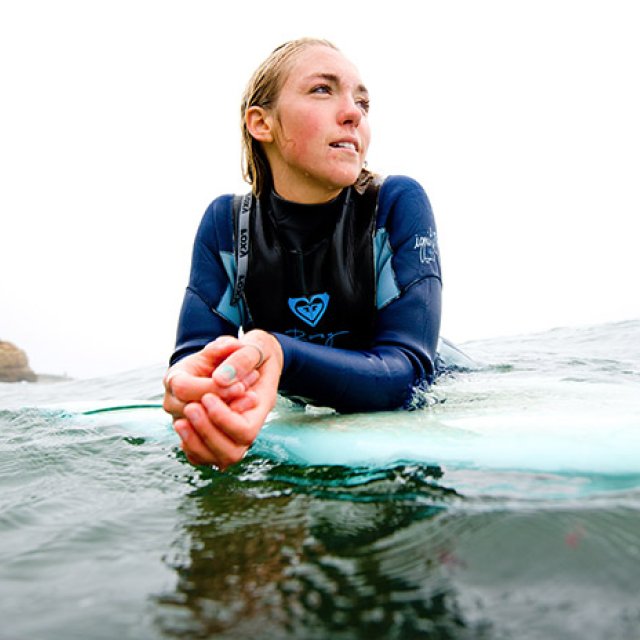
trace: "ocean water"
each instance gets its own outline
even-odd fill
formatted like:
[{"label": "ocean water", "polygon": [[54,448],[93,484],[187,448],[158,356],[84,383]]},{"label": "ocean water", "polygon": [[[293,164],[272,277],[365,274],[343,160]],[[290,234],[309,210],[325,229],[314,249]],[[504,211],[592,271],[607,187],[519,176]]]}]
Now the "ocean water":
[{"label": "ocean water", "polygon": [[[348,417],[280,402],[254,449],[243,462],[225,473],[189,465],[180,451],[169,422],[160,409],[162,366],[102,378],[52,383],[0,385],[0,639],[5,640],[268,638],[635,639],[640,633],[640,320],[465,344],[462,348],[481,365],[479,370],[444,376],[428,393],[425,409]],[[139,408],[104,411],[133,404]]]}]

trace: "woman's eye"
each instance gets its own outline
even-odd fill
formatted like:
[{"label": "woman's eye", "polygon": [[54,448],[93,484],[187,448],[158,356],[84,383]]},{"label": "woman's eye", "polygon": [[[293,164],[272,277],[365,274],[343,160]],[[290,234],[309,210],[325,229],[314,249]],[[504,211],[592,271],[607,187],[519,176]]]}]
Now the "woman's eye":
[{"label": "woman's eye", "polygon": [[356,103],[364,113],[368,113],[369,111],[370,105],[370,101],[367,99],[362,98],[357,100],[356,99]]},{"label": "woman's eye", "polygon": [[327,94],[330,93],[330,87],[327,85],[319,85],[312,88],[311,93]]}]

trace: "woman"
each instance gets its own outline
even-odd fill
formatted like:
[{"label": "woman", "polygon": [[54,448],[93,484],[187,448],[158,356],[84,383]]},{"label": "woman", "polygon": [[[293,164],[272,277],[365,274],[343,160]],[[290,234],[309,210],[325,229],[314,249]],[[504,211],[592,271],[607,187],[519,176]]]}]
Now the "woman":
[{"label": "woman", "polygon": [[440,320],[441,281],[434,220],[426,194],[414,180],[396,175],[381,182],[363,168],[370,139],[368,93],[355,67],[328,41],[304,39],[287,43],[274,51],[251,78],[242,102],[242,120],[245,173],[254,197],[221,196],[207,208],[195,241],[191,274],[179,322],[177,344],[165,381],[164,409],[172,415],[187,458],[194,464],[213,464],[223,469],[241,459],[258,434],[280,391],[345,411],[385,410],[409,405],[416,390],[433,381]]}]

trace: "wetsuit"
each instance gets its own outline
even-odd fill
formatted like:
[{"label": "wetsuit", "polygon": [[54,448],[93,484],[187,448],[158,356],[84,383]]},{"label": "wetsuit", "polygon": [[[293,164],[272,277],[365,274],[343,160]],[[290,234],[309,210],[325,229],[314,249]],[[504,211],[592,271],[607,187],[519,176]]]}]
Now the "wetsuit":
[{"label": "wetsuit", "polygon": [[[312,323],[324,314],[332,289],[329,282],[327,298],[322,298],[322,291],[289,298],[289,308],[281,313],[309,330],[282,331],[288,320],[272,332],[282,347],[284,359],[279,391],[344,411],[381,410],[410,405],[414,389],[426,386],[434,379],[441,310],[441,276],[435,224],[428,197],[418,183],[404,176],[389,176],[382,184],[373,210],[372,239],[360,244],[346,233],[345,237],[367,256],[367,242],[373,264],[373,296],[372,327],[367,346],[359,343],[356,348],[339,348],[331,334],[340,332],[341,327],[317,332]],[[180,315],[176,348],[170,364],[198,350],[220,335],[237,335],[239,328],[252,328],[251,307],[255,307],[255,300],[232,302],[237,269],[232,196],[221,196],[212,202],[205,213],[195,239],[190,279]],[[279,202],[271,195],[263,205],[286,253],[317,244],[335,233],[345,204],[341,197],[328,205],[297,205]],[[312,219],[320,221],[309,229],[299,221]],[[356,254],[355,265],[363,263]],[[271,330],[257,322],[255,327]]]}]

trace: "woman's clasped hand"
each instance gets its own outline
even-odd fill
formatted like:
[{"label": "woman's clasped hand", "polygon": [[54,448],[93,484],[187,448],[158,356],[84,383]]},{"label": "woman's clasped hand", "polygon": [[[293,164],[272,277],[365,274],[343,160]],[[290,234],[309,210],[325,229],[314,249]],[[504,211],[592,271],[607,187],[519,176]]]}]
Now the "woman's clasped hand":
[{"label": "woman's clasped hand", "polygon": [[214,465],[222,470],[241,460],[257,436],[268,414],[275,404],[283,357],[279,342],[268,333],[260,330],[252,330],[239,339],[229,336],[219,337],[200,351],[184,358],[171,367],[164,378],[165,393],[163,407],[173,417],[174,427],[181,439],[183,449],[189,461],[199,465]]}]

